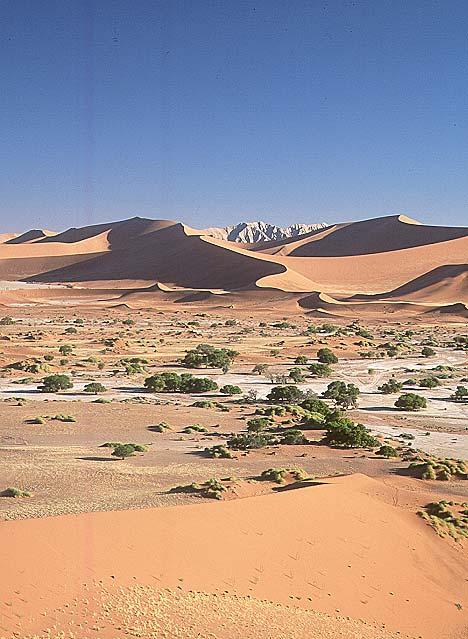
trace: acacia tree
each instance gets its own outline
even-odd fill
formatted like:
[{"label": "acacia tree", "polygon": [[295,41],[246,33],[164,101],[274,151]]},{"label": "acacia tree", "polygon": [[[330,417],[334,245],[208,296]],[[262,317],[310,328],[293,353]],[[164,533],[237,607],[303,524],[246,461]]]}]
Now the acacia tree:
[{"label": "acacia tree", "polygon": [[349,408],[350,406],[355,407],[357,406],[357,399],[360,394],[360,391],[358,387],[351,383],[348,384],[342,381],[334,381],[329,384],[327,388],[322,394],[322,398],[333,400],[335,404],[345,409]]}]

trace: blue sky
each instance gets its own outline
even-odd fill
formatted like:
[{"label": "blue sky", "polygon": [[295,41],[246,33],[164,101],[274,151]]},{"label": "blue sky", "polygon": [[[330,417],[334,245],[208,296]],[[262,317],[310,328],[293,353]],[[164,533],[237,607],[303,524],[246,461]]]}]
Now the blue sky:
[{"label": "blue sky", "polygon": [[244,219],[264,219],[274,223],[342,221],[404,212],[426,223],[464,225],[468,217],[468,4],[464,1],[398,0],[342,1],[151,0],[2,0],[0,7],[0,52],[1,58],[0,143],[1,231],[35,227],[62,228],[139,215],[182,220],[195,227],[233,223]]}]

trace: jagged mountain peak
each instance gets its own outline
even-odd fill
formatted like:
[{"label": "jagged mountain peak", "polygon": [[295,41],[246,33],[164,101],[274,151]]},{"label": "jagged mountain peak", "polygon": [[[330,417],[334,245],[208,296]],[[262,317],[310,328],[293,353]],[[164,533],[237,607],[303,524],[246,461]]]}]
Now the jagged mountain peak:
[{"label": "jagged mountain peak", "polygon": [[241,222],[236,225],[223,227],[214,227],[206,229],[206,233],[217,238],[235,242],[246,243],[275,240],[280,240],[298,236],[318,229],[327,227],[327,223],[319,223],[309,224],[297,223],[284,227],[282,227],[262,221],[254,221],[250,222]]}]

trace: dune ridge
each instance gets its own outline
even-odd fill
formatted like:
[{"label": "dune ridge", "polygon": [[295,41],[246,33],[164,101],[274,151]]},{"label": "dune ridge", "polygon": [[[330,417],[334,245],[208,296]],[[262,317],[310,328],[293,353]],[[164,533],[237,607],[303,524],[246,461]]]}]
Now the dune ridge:
[{"label": "dune ridge", "polygon": [[[465,314],[464,305],[468,300],[467,272],[468,230],[461,228],[427,226],[402,215],[334,225],[280,241],[249,244],[218,239],[176,221],[139,218],[69,229],[60,233],[32,230],[0,243],[0,280],[80,285],[89,289],[115,288],[127,296],[127,289],[134,289],[134,303],[138,303],[138,291],[151,306],[150,293],[161,302],[212,304],[222,294],[234,296],[234,304],[242,303],[241,297],[261,289],[265,305],[273,291],[296,296],[297,308],[333,314],[359,311],[373,313],[423,314],[440,306],[447,306],[447,315]],[[330,299],[319,298],[317,294],[328,295]],[[280,297],[273,295],[278,304]]]},{"label": "dune ridge", "polygon": [[[453,638],[468,628],[467,612],[456,609],[456,603],[467,598],[466,557],[457,545],[441,540],[417,515],[393,506],[394,490],[380,481],[360,475],[326,479],[306,488],[218,503],[129,511],[100,512],[5,522],[0,529],[0,555],[4,573],[2,600],[13,602],[17,616],[4,615],[3,628],[12,634],[20,623],[23,632],[39,632],[44,626],[44,611],[50,628],[65,604],[97,594],[100,583],[112,591],[114,585],[124,588],[134,585],[209,593],[222,593],[270,601],[303,609],[361,619],[370,624],[384,623],[389,633],[398,631],[427,639]],[[7,540],[13,536],[22,553],[12,556]],[[41,583],[42,599],[34,598],[35,583]]]}]

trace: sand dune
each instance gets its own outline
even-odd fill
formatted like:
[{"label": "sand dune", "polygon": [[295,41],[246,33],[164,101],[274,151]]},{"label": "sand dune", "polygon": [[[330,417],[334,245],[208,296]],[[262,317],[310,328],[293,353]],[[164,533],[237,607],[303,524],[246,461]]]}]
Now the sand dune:
[{"label": "sand dune", "polygon": [[[41,519],[5,522],[0,529],[2,627],[7,637],[21,628],[21,633],[36,632],[57,625],[56,630],[70,631],[70,621],[92,621],[102,585],[110,593],[133,586],[174,589],[247,596],[316,611],[353,617],[372,623],[385,623],[389,631],[399,631],[428,639],[455,637],[468,627],[467,613],[455,606],[468,598],[467,561],[461,549],[441,538],[413,513],[393,506],[394,490],[380,482],[360,475],[330,479],[306,488],[220,503],[134,511],[90,513]],[[92,607],[82,607],[74,618],[65,606],[84,599],[95,601]],[[9,542],[12,538],[21,552],[12,554]]]},{"label": "sand dune", "polygon": [[[34,281],[46,283],[71,282],[90,288],[140,289],[147,303],[151,304],[148,293],[170,302],[213,304],[213,294],[235,294],[235,303],[240,304],[240,294],[261,289],[304,297],[299,307],[326,313],[337,312],[336,303],[332,308],[316,304],[314,296],[318,291],[348,304],[386,302],[378,307],[352,307],[353,311],[417,313],[414,303],[422,304],[421,313],[431,310],[428,306],[465,304],[467,300],[467,280],[468,230],[459,228],[425,226],[403,216],[391,216],[362,222],[338,224],[284,241],[252,244],[241,244],[213,238],[187,226],[170,220],[151,220],[139,218],[72,229],[51,236],[47,231],[32,230],[0,244],[0,279]],[[389,305],[398,301],[402,303],[399,307]],[[261,297],[265,304],[269,292]],[[346,313],[343,305],[339,312]],[[133,303],[140,303],[135,296]]]}]

